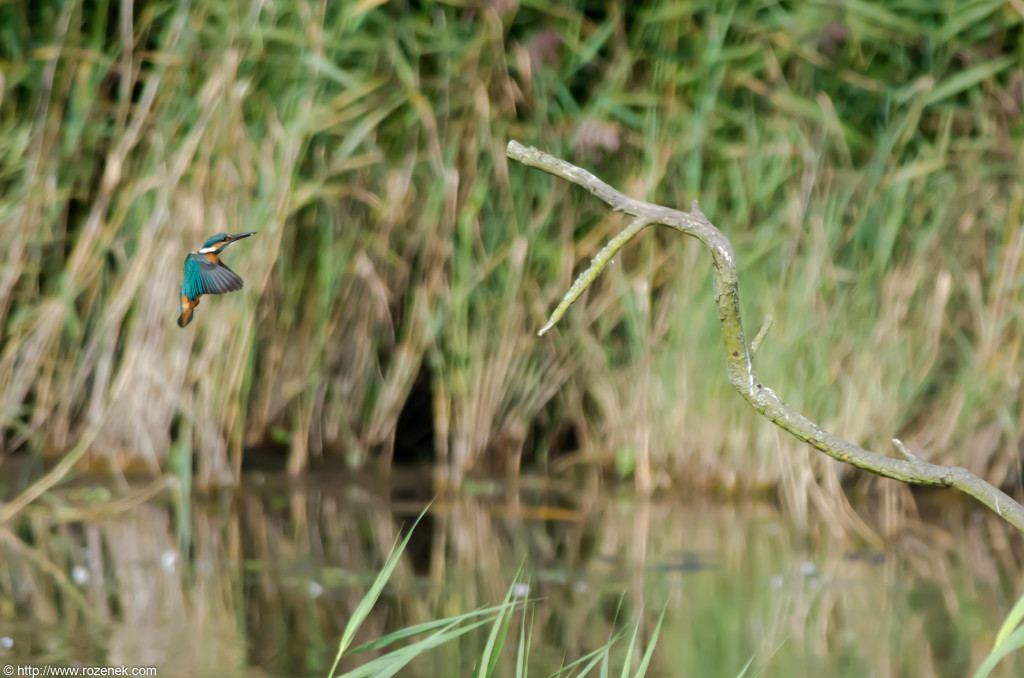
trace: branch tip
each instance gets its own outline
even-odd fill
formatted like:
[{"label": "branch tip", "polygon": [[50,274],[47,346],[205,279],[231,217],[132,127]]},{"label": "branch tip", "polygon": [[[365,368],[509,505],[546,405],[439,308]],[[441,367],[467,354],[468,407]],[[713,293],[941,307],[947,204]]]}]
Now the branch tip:
[{"label": "branch tip", "polygon": [[916,462],[924,462],[921,458],[915,454],[898,438],[893,438],[892,443],[897,450],[909,461]]},{"label": "branch tip", "polygon": [[768,314],[765,318],[763,325],[752,341],[750,347],[752,356],[756,353],[763,340],[767,335],[773,323],[774,319],[772,315]]},{"label": "branch tip", "polygon": [[557,323],[571,306],[593,282],[604,268],[621,248],[652,222],[646,217],[638,216],[624,229],[613,238],[594,256],[588,268],[579,275],[554,311],[545,325],[537,334],[541,336]]},{"label": "branch tip", "polygon": [[523,151],[528,150],[522,144],[515,140],[510,140],[506,147],[506,156],[516,158],[521,157]]}]

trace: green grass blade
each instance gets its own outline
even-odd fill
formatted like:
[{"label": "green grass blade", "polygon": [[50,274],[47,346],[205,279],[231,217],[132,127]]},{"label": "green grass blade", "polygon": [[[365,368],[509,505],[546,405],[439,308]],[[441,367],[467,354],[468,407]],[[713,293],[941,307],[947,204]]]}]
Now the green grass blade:
[{"label": "green grass blade", "polygon": [[412,534],[419,522],[430,508],[430,503],[420,514],[402,540],[393,547],[385,563],[367,593],[357,606],[348,622],[344,631],[333,663],[327,678],[334,675],[341,658],[345,651],[351,643],[356,633],[369,614],[390,577],[407,545]]},{"label": "green grass blade", "polygon": [[609,638],[605,643],[572,662],[563,666],[556,672],[550,674],[549,678],[555,678],[560,675],[570,671],[596,657],[606,662],[609,660],[610,649],[624,636],[624,630],[620,630]]},{"label": "green grass blade", "polygon": [[643,658],[635,676],[638,678],[642,678],[646,675],[657,641],[667,608],[667,603],[663,608],[652,634]]},{"label": "green grass blade", "polygon": [[750,668],[756,656],[756,653],[752,654],[737,676],[737,678],[744,678],[747,672]]},{"label": "green grass blade", "polygon": [[[629,674],[629,669],[640,627],[640,621],[638,620],[630,639],[630,642],[625,655],[621,675],[622,678],[628,678]],[[642,617],[642,610],[641,608],[640,616]]]},{"label": "green grass blade", "polygon": [[946,24],[937,32],[936,43],[942,44],[954,39],[965,30],[985,20],[993,13],[1005,4],[1002,0],[986,0],[978,3],[962,2],[954,5],[955,9],[951,12]]},{"label": "green grass blade", "polygon": [[494,628],[498,628],[500,622],[501,628],[490,651],[490,658],[488,665],[486,676],[490,678],[493,674],[501,650],[504,645],[511,622],[512,618],[512,614],[516,607],[516,603],[512,602],[503,615],[504,619],[495,619]]},{"label": "green grass blade", "polygon": [[498,656],[506,638],[512,612],[516,608],[516,603],[512,601],[514,590],[519,581],[522,570],[521,565],[507,591],[499,612],[495,619],[490,634],[481,654],[475,675],[488,678],[492,675]]},{"label": "green grass blade", "polygon": [[394,675],[411,661],[423,654],[486,624],[491,623],[492,619],[484,619],[468,624],[462,624],[458,622],[452,622],[442,629],[419,641],[388,653],[342,675],[337,678],[366,678],[370,676],[377,678],[384,678]]},{"label": "green grass blade", "polygon": [[[610,661],[611,649],[611,645],[605,644],[588,654],[583,659],[589,658],[589,660],[582,668],[577,675],[586,677],[593,668],[599,664],[606,667]],[[573,665],[579,664],[575,661]]]},{"label": "green grass blade", "polygon": [[1000,661],[1010,653],[1024,646],[1024,626],[1017,629],[996,646],[985,659],[974,675],[974,678],[986,678]]},{"label": "green grass blade", "polygon": [[1000,58],[985,62],[963,71],[941,81],[942,82],[924,96],[924,105],[932,105],[954,96],[1005,69],[1015,62],[1016,56],[1005,56]]},{"label": "green grass blade", "polygon": [[529,658],[529,650],[532,644],[533,616],[533,611],[531,607],[529,611],[530,622],[529,629],[526,625],[526,620],[528,615],[525,609],[521,618],[521,624],[519,642],[517,651],[516,672],[515,671],[516,678],[526,678]]},{"label": "green grass blade", "polygon": [[403,628],[362,644],[349,650],[349,654],[354,654],[381,649],[400,641],[419,635],[425,634],[447,626],[454,622],[463,623],[481,617],[491,618],[503,609],[503,605],[496,605],[437,620],[433,620]]},{"label": "green grass blade", "polygon": [[1024,594],[1017,601],[1007,616],[999,631],[995,640],[993,650],[1004,642],[1004,641],[1020,624],[1024,617]]},{"label": "green grass blade", "polygon": [[574,661],[562,667],[557,671],[551,674],[548,678],[555,678],[585,664],[588,666],[578,675],[585,675],[593,665],[600,661],[607,661],[610,654],[610,649],[621,636],[619,633],[614,639],[609,641]]}]

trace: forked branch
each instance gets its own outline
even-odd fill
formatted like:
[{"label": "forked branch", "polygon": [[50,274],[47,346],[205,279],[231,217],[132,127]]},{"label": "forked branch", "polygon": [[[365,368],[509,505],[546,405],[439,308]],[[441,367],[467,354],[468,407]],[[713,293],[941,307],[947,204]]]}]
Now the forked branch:
[{"label": "forked branch", "polygon": [[[534,148],[510,140],[506,150],[508,157],[579,185],[617,210],[636,218],[594,258],[587,270],[578,277],[539,334],[550,329],[597,276],[615,253],[648,225],[661,224],[696,238],[709,248],[712,256],[714,291],[726,353],[728,377],[731,383],[756,411],[782,429],[835,459],[885,477],[913,484],[957,488],[980,501],[1020,531],[1024,533],[1024,506],[997,488],[964,468],[931,464],[919,458],[897,440],[892,441],[904,458],[892,458],[869,451],[828,432],[795,410],[759,381],[752,368],[751,349],[744,335],[739,306],[738,275],[731,243],[701,212],[695,200],[689,213],[631,198],[613,188],[585,170]],[[756,342],[767,332],[767,322]]]}]

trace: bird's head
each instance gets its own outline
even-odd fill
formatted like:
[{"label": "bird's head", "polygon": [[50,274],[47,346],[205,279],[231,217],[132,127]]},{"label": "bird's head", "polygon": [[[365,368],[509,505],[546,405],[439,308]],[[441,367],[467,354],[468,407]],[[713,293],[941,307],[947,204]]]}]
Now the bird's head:
[{"label": "bird's head", "polygon": [[208,254],[218,252],[233,242],[250,236],[255,235],[255,231],[231,235],[223,233],[214,235],[207,239],[198,252],[202,254]]}]

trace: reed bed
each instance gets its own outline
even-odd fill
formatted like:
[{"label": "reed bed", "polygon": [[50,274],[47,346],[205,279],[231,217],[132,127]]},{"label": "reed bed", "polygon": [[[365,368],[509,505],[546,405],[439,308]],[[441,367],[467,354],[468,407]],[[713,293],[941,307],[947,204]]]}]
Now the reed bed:
[{"label": "reed bed", "polygon": [[[768,428],[731,393],[723,370],[707,262],[695,245],[666,233],[646,233],[549,338],[533,336],[554,302],[619,223],[570,188],[505,162],[504,143],[513,137],[589,167],[612,185],[654,202],[686,206],[694,197],[737,246],[745,318],[776,317],[757,361],[766,383],[842,436],[879,450],[896,434],[932,462],[963,465],[997,483],[1017,480],[1024,415],[1019,394],[1024,326],[1022,291],[1021,16],[1012,3],[846,3],[612,2],[549,6],[531,2],[419,3],[32,2],[20,0],[2,5],[0,148],[0,432],[4,451],[62,452],[90,434],[89,463],[116,473],[193,472],[200,487],[237,482],[244,449],[273,440],[286,442],[293,473],[326,456],[356,467],[393,463],[399,417],[415,389],[427,402],[437,478],[458,486],[468,474],[532,465],[556,472],[582,464],[630,478],[643,490],[669,485],[776,488],[796,512],[836,495],[847,473]],[[244,293],[206,300],[186,331],[174,326],[182,259],[211,233],[258,231],[225,258],[247,280]],[[177,465],[172,451],[196,461]]]}]

